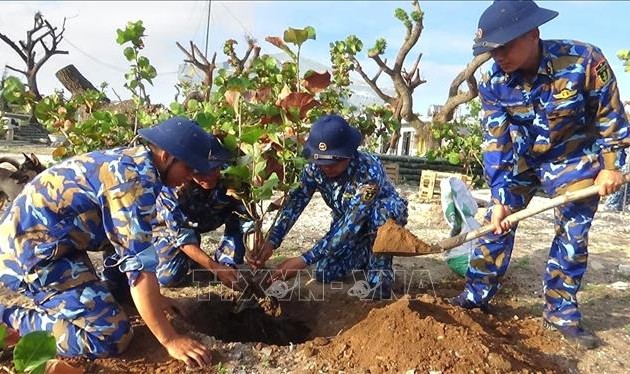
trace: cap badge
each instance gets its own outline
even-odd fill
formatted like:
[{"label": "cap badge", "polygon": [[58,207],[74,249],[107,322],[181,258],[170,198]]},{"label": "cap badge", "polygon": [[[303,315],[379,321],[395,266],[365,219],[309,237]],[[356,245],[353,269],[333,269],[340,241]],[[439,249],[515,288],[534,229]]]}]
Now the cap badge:
[{"label": "cap badge", "polygon": [[483,36],[483,30],[480,28],[478,28],[475,34],[475,39],[476,41],[480,40]]},{"label": "cap badge", "polygon": [[327,150],[327,146],[326,143],[322,142],[320,142],[318,146],[318,149],[323,152]]}]

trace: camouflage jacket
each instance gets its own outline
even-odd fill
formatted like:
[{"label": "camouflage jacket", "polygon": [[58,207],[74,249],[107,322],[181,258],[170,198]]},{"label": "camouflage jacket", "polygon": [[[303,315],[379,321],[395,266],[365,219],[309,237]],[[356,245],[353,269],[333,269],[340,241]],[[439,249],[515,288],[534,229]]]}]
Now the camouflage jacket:
[{"label": "camouflage jacket", "polygon": [[492,192],[492,196],[503,204],[509,203],[509,188],[513,185],[512,176],[546,163],[550,164],[561,162],[578,164],[581,157],[592,154],[594,158],[600,158],[604,168],[609,169],[619,168],[622,164],[618,150],[629,145],[628,125],[614,75],[606,59],[597,47],[580,42],[563,40],[543,40],[541,44],[541,60],[537,74],[531,83],[526,81],[518,71],[511,74],[506,73],[495,63],[488,74],[484,75],[479,87],[479,94],[482,101],[484,134],[484,154],[483,159],[485,175]]},{"label": "camouflage jacket", "polygon": [[154,218],[156,197],[162,186],[162,182],[154,165],[148,147],[122,148],[93,152],[73,157],[51,167],[40,174],[32,181],[28,183],[0,221],[0,281],[14,290],[25,283],[38,282],[39,286],[62,290],[97,278],[85,251],[103,250],[107,245],[113,245],[120,259],[119,266],[128,274],[130,285],[134,282],[140,271],[155,272],[157,262],[155,250],[152,244],[152,222]]},{"label": "camouflage jacket", "polygon": [[303,256],[307,264],[311,264],[329,254],[334,255],[336,250],[344,244],[357,240],[358,236],[368,234],[364,229],[366,222],[370,219],[372,207],[375,201],[382,199],[401,199],[392,183],[386,174],[380,161],[376,156],[362,152],[358,152],[358,156],[351,160],[347,169],[341,176],[335,179],[327,179],[318,166],[311,163],[307,164],[301,175],[300,186],[291,191],[277,221],[270,234],[270,239],[277,248],[311,199],[315,191],[319,191],[326,204],[331,208],[333,221],[332,225],[328,233],[309,250]]}]

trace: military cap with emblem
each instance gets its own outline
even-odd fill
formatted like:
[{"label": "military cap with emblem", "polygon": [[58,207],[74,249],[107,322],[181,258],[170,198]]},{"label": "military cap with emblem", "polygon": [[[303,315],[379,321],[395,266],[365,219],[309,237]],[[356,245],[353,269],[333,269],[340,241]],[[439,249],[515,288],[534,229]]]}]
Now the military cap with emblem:
[{"label": "military cap with emblem", "polygon": [[533,0],[495,0],[484,12],[481,16],[478,25],[473,47],[473,55],[476,56],[502,46],[533,29],[549,21],[557,16],[559,12],[539,7]]},{"label": "military cap with emblem", "polygon": [[359,130],[349,125],[345,119],[338,115],[324,115],[317,120],[312,126],[305,147],[305,155],[312,162],[319,165],[330,165],[342,160],[354,157],[359,146],[362,140],[362,136]]},{"label": "military cap with emblem", "polygon": [[149,128],[145,128],[138,131],[139,136],[151,143],[166,151],[175,158],[183,162],[196,171],[202,174],[209,174],[216,168],[222,166],[231,159],[231,153],[220,143],[218,139],[201,128],[198,123],[183,117],[174,117]]}]

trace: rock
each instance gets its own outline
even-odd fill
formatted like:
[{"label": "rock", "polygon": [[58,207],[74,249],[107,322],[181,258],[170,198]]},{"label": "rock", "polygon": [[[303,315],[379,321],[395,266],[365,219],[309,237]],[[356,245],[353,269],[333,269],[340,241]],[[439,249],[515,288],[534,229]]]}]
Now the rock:
[{"label": "rock", "polygon": [[626,282],[619,281],[611,284],[607,285],[607,287],[612,288],[618,290],[622,290],[620,291],[626,290],[630,287],[630,283]]},{"label": "rock", "polygon": [[626,276],[630,276],[630,264],[620,264],[618,268],[619,273],[620,273]]}]

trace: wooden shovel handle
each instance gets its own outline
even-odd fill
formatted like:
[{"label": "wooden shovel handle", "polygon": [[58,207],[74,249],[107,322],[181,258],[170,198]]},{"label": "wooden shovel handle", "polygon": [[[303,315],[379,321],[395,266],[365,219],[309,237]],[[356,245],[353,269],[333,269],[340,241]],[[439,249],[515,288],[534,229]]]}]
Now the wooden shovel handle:
[{"label": "wooden shovel handle", "polygon": [[[593,185],[588,187],[574,191],[571,191],[551,199],[546,203],[540,206],[523,209],[508,216],[504,219],[513,224],[544,211],[575,201],[599,194],[600,185]],[[488,224],[474,230],[445,239],[433,245],[435,251],[445,251],[459,246],[467,242],[488,234],[494,232],[494,225]],[[624,175],[624,184],[630,182],[630,173]]]}]

